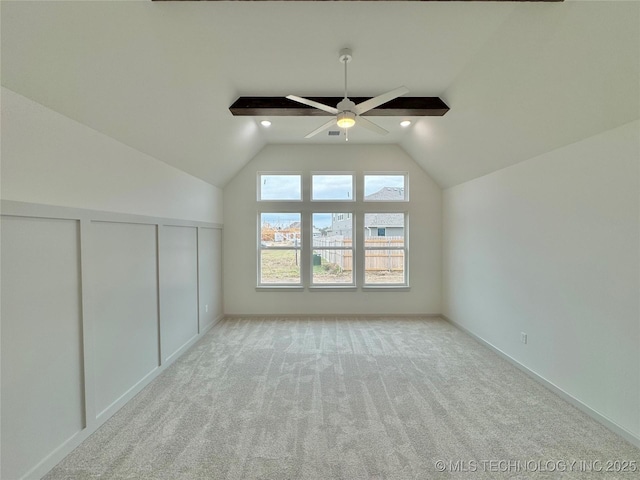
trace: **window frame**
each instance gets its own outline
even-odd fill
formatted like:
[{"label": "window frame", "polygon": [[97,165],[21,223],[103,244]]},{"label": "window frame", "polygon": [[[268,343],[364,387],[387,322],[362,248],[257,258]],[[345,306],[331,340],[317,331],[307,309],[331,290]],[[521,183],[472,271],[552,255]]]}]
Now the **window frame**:
[{"label": "window frame", "polygon": [[[409,215],[407,211],[390,211],[385,212],[375,211],[368,211],[363,214],[362,234],[363,236],[363,246],[362,289],[389,288],[409,288],[409,249],[408,244],[409,234]],[[366,227],[364,223],[367,214],[382,214],[403,214],[403,241],[402,246],[395,246],[389,245],[382,248],[379,246],[367,246],[367,238],[372,238],[366,236],[365,231]],[[403,283],[397,283],[381,282],[379,283],[367,283],[366,279],[367,277],[367,251],[403,251]],[[386,226],[384,238],[389,238],[386,234]]]},{"label": "window frame", "polygon": [[[286,203],[291,202],[302,203],[304,200],[304,174],[300,171],[258,171],[256,177],[256,199],[257,203],[270,202]],[[300,192],[300,199],[261,199],[262,189],[262,176],[269,176],[267,175],[278,176],[298,176],[300,183],[299,182]]]},{"label": "window frame", "polygon": [[[309,201],[313,203],[331,202],[344,203],[352,203],[356,201],[356,173],[352,171],[311,171],[309,175]],[[313,182],[314,176],[351,176],[351,198],[347,199],[313,199],[314,193]]]},{"label": "window frame", "polygon": [[[273,211],[270,209],[259,211],[257,217],[257,275],[257,286],[260,288],[270,288],[303,289],[305,284],[302,266],[304,261],[303,252],[304,235],[302,219],[303,215],[300,211]],[[296,246],[269,246],[263,244],[262,235],[262,216],[265,214],[283,214],[298,215],[300,224],[300,240]],[[263,282],[262,277],[262,251],[298,251],[299,282],[295,283],[285,282]],[[270,202],[273,200],[267,200]]]},{"label": "window frame", "polygon": [[[313,231],[314,226],[313,217],[316,214],[320,214],[327,213],[333,215],[345,214],[347,220],[351,220],[351,231],[355,233],[355,216],[353,212],[337,212],[313,211],[311,214],[311,251],[310,260],[311,262],[310,269],[309,288],[331,288],[356,287],[356,242],[353,234],[351,238],[351,247],[323,246],[316,246]],[[316,250],[323,251],[338,250],[351,252],[351,282],[336,282],[318,283],[314,282],[314,258]]]},{"label": "window frame", "polygon": [[[376,204],[379,203],[407,203],[410,201],[409,194],[409,173],[405,171],[400,172],[384,171],[366,171],[362,173],[362,183],[363,187],[362,194],[362,198],[363,202]],[[400,199],[390,199],[384,200],[367,199],[366,190],[366,176],[404,176],[404,198]],[[398,188],[397,186],[392,188]]]},{"label": "window frame", "polygon": [[[340,291],[373,290],[406,291],[410,290],[409,256],[409,215],[410,203],[408,195],[409,179],[409,171],[355,171],[351,170],[339,171],[335,170],[325,171],[312,170],[294,171],[269,171],[256,171],[256,209],[257,213],[256,256],[256,291],[275,291],[279,290],[296,291]],[[404,245],[397,248],[403,250],[404,262],[404,283],[366,283],[365,259],[366,260],[364,224],[365,215],[370,213],[400,213],[404,215]],[[313,217],[314,213],[343,214],[345,219],[351,218],[352,232],[352,283],[314,283],[313,274],[313,254],[318,248],[313,246]],[[261,217],[266,213],[298,214],[300,219],[300,242],[298,246],[274,247],[262,247]],[[300,283],[262,283],[262,250],[286,250],[298,250],[300,259],[299,264]],[[399,200],[364,201],[364,180],[366,175],[402,175],[405,179],[405,199]],[[342,200],[311,200],[313,175],[351,175],[353,187],[352,199]],[[301,200],[259,200],[262,175],[300,175]]]}]

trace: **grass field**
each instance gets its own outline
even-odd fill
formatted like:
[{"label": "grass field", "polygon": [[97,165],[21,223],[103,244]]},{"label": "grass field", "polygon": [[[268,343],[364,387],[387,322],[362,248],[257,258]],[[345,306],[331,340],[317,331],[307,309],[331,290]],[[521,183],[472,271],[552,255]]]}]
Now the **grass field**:
[{"label": "grass field", "polygon": [[301,283],[300,272],[300,263],[301,259],[300,251],[290,250],[261,250],[262,257],[261,268],[261,279],[262,283]]},{"label": "grass field", "polygon": [[[273,283],[273,284],[288,283],[301,284],[300,264],[302,259],[300,251],[290,250],[262,250],[261,282],[266,284]],[[323,263],[322,265],[313,265],[313,284],[347,284],[352,282],[352,271],[341,270],[336,264]],[[367,284],[402,284],[404,280],[403,271],[365,271],[365,280]]]},{"label": "grass field", "polygon": [[352,271],[342,270],[338,265],[334,264],[325,263],[321,265],[313,265],[313,284],[351,283],[352,283]]}]

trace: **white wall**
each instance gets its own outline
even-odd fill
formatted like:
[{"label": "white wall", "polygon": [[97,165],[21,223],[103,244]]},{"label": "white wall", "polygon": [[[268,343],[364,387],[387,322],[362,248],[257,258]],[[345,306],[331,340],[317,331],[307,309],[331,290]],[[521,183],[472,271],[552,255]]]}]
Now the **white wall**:
[{"label": "white wall", "polygon": [[[632,439],[640,440],[640,359],[639,202],[640,122],[636,121],[444,191],[443,198],[443,313],[456,322],[630,434]],[[528,333],[528,345],[520,343],[520,332]]]},{"label": "white wall", "polygon": [[7,89],[2,86],[1,198],[8,200],[100,210],[217,223],[222,223],[222,190],[138,151]]},{"label": "white wall", "polygon": [[[264,148],[224,189],[224,215],[225,219],[224,240],[225,250],[224,261],[225,283],[224,301],[226,314],[322,314],[326,313],[361,314],[419,314],[440,312],[441,286],[441,190],[403,150],[393,145],[362,146],[358,145],[341,145],[333,146],[271,145]],[[356,173],[366,171],[409,171],[410,202],[408,206],[409,218],[410,291],[307,291],[256,291],[257,241],[257,214],[259,206],[256,200],[256,176],[259,171],[290,171],[308,174],[312,171],[348,171]]]}]

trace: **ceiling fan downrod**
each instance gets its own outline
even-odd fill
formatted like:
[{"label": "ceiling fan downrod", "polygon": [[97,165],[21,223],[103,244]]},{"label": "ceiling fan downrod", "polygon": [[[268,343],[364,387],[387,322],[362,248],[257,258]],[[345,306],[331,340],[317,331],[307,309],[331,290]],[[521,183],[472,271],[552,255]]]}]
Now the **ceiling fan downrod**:
[{"label": "ceiling fan downrod", "polygon": [[345,48],[340,51],[339,56],[339,61],[344,63],[344,98],[346,99],[348,98],[347,93],[347,65],[352,59],[352,52],[350,48]]}]

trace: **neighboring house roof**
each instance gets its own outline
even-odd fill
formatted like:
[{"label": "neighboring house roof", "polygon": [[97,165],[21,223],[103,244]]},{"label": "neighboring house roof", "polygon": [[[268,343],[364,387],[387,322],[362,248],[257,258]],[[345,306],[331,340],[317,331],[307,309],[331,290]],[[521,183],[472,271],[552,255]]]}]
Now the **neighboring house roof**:
[{"label": "neighboring house roof", "polygon": [[396,187],[384,187],[376,192],[369,195],[365,196],[365,200],[391,201],[396,200],[404,200],[404,188]]}]

